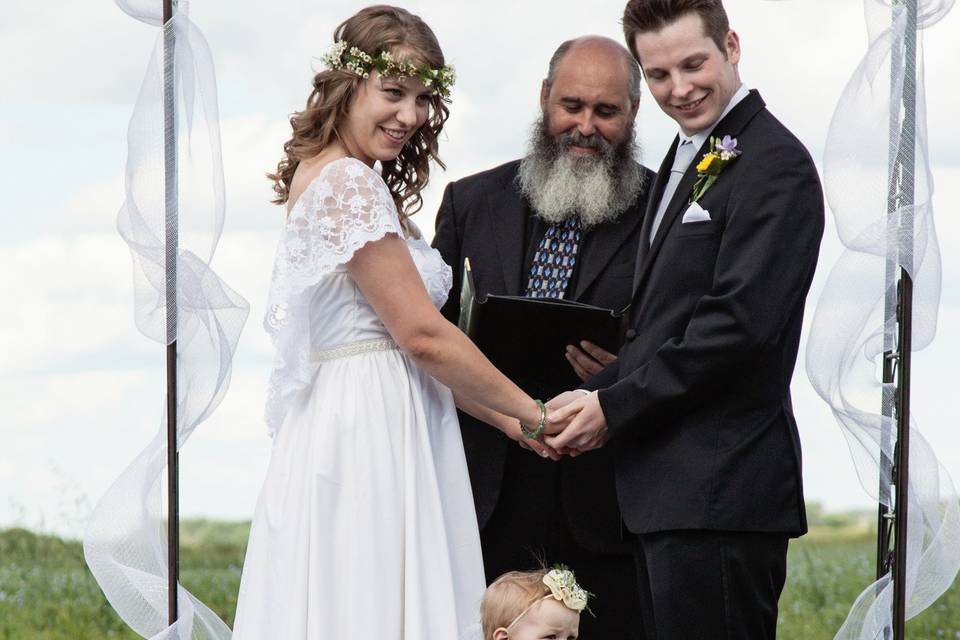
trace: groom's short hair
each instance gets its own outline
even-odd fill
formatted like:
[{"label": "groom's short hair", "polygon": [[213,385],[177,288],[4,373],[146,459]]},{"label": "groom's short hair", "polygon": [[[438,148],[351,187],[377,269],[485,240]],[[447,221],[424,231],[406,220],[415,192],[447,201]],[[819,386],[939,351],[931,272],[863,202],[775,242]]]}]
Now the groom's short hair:
[{"label": "groom's short hair", "polygon": [[635,36],[640,33],[658,31],[690,13],[697,13],[701,18],[705,35],[711,38],[725,56],[725,40],[730,28],[729,21],[721,0],[629,0],[624,11],[622,22],[628,48],[639,61],[639,57],[634,46]]}]

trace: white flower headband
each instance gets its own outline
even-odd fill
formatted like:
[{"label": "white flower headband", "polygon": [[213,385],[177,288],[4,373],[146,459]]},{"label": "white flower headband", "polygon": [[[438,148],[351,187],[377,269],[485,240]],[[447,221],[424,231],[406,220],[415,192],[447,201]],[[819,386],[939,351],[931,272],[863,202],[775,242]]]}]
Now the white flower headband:
[{"label": "white flower headband", "polygon": [[585,608],[589,611],[587,604],[591,594],[583,589],[576,581],[574,573],[568,568],[562,565],[557,565],[542,578],[542,582],[550,589],[551,593],[537,599],[512,620],[506,628],[508,631],[528,612],[536,605],[545,600],[551,598],[561,602],[570,609],[580,614]]},{"label": "white flower headband", "polygon": [[389,51],[383,51],[375,57],[355,47],[351,47],[344,39],[334,43],[329,52],[320,59],[330,69],[346,69],[363,78],[368,78],[371,70],[376,69],[381,76],[397,76],[401,82],[407,77],[418,78],[429,90],[449,101],[450,91],[456,81],[454,69],[451,65],[445,65],[439,69],[434,69],[426,65],[418,66],[407,62],[395,61]]}]

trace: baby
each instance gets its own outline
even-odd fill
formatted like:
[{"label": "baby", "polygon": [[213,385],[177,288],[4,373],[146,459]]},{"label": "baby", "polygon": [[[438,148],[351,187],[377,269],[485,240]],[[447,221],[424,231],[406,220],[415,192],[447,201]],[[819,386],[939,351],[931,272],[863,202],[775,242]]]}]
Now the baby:
[{"label": "baby", "polygon": [[481,618],[484,640],[531,640],[545,638],[553,640],[577,640],[580,612],[587,607],[588,594],[576,582],[573,572],[561,565],[549,570],[516,571],[503,574],[487,588],[481,603]]}]

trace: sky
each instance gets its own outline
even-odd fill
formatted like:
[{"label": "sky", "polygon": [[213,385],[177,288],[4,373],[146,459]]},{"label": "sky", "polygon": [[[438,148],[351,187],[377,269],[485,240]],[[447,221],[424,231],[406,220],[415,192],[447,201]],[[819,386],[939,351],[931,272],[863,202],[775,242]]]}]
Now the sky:
[{"label": "sky", "polygon": [[[158,30],[131,19],[110,1],[36,3],[29,0],[3,0],[0,10],[0,189],[4,196],[4,225],[0,243],[0,427],[0,527],[18,525],[77,536],[97,499],[161,426],[164,348],[139,334],[134,326],[131,261],[114,223],[122,201],[127,125]],[[230,391],[213,416],[199,427],[181,452],[181,515],[244,520],[251,515],[266,468],[270,444],[261,415],[272,350],[261,323],[281,215],[263,173],[274,168],[289,130],[287,116],[305,104],[313,64],[329,48],[334,27],[364,3],[281,0],[265,3],[194,0],[189,14],[209,40],[217,70],[228,216],[212,268],[251,303],[251,315],[240,341]],[[584,34],[602,34],[619,40],[623,0],[486,1],[421,0],[403,5],[428,21],[459,75],[450,117],[440,148],[448,170],[434,172],[416,223],[431,237],[435,211],[447,182],[522,156],[549,56],[561,41]],[[868,45],[861,0],[726,0],[727,9],[742,46],[741,76],[748,87],[759,89],[772,112],[807,145],[819,166],[834,105]],[[960,263],[960,227],[954,203],[960,193],[960,92],[952,80],[960,53],[960,10],[955,10],[924,34],[930,156],[936,186],[934,204],[943,261],[943,284],[938,336],[914,361],[912,407],[918,425],[952,475],[960,478],[960,408],[951,400],[960,363]],[[806,498],[834,510],[872,507],[872,501],[860,486],[838,425],[806,379],[801,352],[792,388],[804,453]],[[644,90],[637,124],[643,163],[656,170],[676,130]],[[841,246],[829,211],[819,268],[807,303],[807,323]]]}]

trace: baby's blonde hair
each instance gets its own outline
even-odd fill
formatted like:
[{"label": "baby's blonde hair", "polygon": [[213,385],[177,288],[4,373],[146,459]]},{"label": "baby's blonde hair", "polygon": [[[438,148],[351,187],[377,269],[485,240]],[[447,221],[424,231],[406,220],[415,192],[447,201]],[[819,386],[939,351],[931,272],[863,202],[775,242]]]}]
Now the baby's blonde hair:
[{"label": "baby's blonde hair", "polygon": [[552,590],[542,581],[549,569],[529,570],[531,571],[511,571],[500,576],[487,588],[481,602],[481,620],[484,640],[491,640],[496,629],[509,626],[517,617],[535,602],[550,594]]}]

